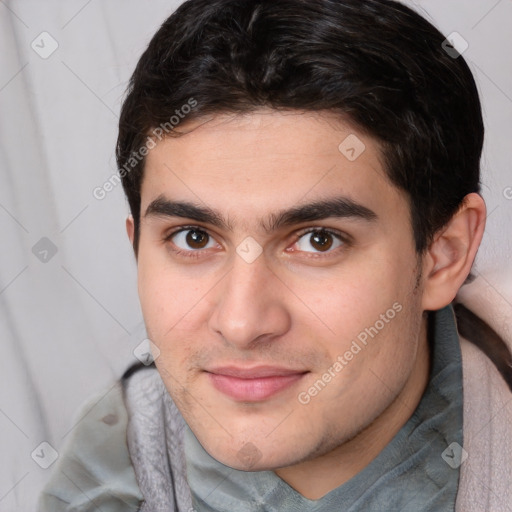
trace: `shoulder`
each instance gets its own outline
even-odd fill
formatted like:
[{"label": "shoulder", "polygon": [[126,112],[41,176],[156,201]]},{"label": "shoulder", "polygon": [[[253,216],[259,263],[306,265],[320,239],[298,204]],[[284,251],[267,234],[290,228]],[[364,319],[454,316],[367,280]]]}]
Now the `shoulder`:
[{"label": "shoulder", "polygon": [[509,480],[512,469],[512,396],[510,390],[495,366],[485,354],[471,342],[462,337],[460,337],[463,368],[463,386],[464,406],[463,413],[465,461],[461,465],[461,471],[457,509],[466,512],[485,510],[508,511],[508,504],[512,498],[512,491]]},{"label": "shoulder", "polygon": [[92,397],[81,407],[53,470],[50,479],[40,495],[39,512],[79,511],[83,512],[101,509],[105,512],[137,511],[143,498],[138,486],[128,450],[126,438],[128,415],[123,395],[124,394],[123,379],[115,382],[100,393]]}]

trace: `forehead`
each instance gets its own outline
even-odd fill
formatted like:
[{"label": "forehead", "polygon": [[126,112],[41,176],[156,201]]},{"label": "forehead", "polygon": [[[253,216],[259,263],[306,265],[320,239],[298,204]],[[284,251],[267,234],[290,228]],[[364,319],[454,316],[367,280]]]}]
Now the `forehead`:
[{"label": "forehead", "polygon": [[142,187],[141,214],[145,212],[149,204],[163,194],[168,199],[203,204],[216,211],[225,212],[234,222],[247,223],[261,219],[271,213],[302,204],[338,197],[345,197],[385,216],[397,214],[407,223],[408,209],[405,195],[390,183],[384,171],[381,150],[376,140],[330,114],[268,111],[261,111],[245,115],[219,115],[212,118],[183,124],[180,128],[184,135],[163,139],[148,153]]}]

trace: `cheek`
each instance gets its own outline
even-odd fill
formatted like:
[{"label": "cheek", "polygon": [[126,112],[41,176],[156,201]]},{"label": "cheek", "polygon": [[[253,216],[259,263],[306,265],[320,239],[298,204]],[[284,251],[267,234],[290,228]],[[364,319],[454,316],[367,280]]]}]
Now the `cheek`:
[{"label": "cheek", "polygon": [[147,329],[157,338],[162,338],[172,329],[180,324],[180,320],[185,317],[197,301],[198,290],[197,281],[187,276],[175,266],[171,265],[164,249],[145,246],[141,243],[138,260],[138,292],[142,310]]},{"label": "cheek", "polygon": [[173,324],[178,321],[179,310],[177,297],[173,290],[175,286],[169,286],[168,280],[162,277],[158,278],[158,273],[155,269],[147,271],[139,266],[138,290],[142,311],[148,334],[156,339],[162,337],[165,331],[171,328]]},{"label": "cheek", "polygon": [[[329,332],[321,342],[328,355],[324,360],[329,361],[331,366],[341,357],[342,368],[333,380],[332,393],[338,395],[334,403],[344,395],[351,400],[358,400],[363,397],[372,403],[376,397],[400,388],[411,370],[417,348],[417,336],[421,321],[421,307],[419,295],[413,293],[415,281],[414,265],[410,261],[388,260],[379,255],[373,262],[367,260],[365,264],[354,265],[331,280],[326,280],[321,293],[314,293],[314,309],[329,328]],[[323,373],[325,368],[319,369],[317,373]],[[323,398],[327,399],[330,393],[326,393]]]},{"label": "cheek", "polygon": [[[393,306],[400,308],[410,300],[410,295],[414,287],[414,272],[407,272],[405,263],[396,261],[390,262],[377,257],[375,261],[368,260],[347,265],[332,273],[311,275],[305,274],[295,279],[292,288],[298,297],[303,298],[303,302],[309,311],[308,317],[312,328],[315,324],[329,339],[347,340],[355,338],[358,334],[378,322],[378,327],[381,331],[382,322],[388,320],[394,323],[394,319],[397,313]],[[384,320],[380,319],[384,314]],[[386,331],[388,326],[386,321]]]},{"label": "cheek", "polygon": [[[334,368],[335,375],[327,386],[313,398],[308,406],[311,415],[323,414],[328,425],[338,425],[340,417],[345,418],[345,426],[348,432],[354,433],[359,426],[368,424],[385,409],[403,388],[410,376],[414,364],[417,347],[417,338],[421,320],[421,312],[412,302],[402,306],[401,310],[383,326],[374,319],[361,327],[355,327],[363,337],[357,335],[337,340],[337,344],[331,345],[330,358],[333,362],[341,360],[343,368],[338,374]],[[325,369],[313,376],[308,386],[315,387],[319,379],[326,379],[320,375]],[[316,393],[311,387],[304,390],[308,394],[308,389]]]},{"label": "cheek", "polygon": [[[180,381],[181,385],[185,385],[186,374],[192,361],[196,361],[205,337],[200,335],[200,331],[204,332],[208,316],[208,302],[207,291],[213,287],[209,279],[201,279],[190,274],[194,270],[188,271],[170,265],[168,260],[146,249],[139,254],[138,269],[138,288],[141,307],[148,337],[159,347],[160,355],[156,363],[162,375],[167,371]],[[169,383],[172,387],[172,378]]]}]

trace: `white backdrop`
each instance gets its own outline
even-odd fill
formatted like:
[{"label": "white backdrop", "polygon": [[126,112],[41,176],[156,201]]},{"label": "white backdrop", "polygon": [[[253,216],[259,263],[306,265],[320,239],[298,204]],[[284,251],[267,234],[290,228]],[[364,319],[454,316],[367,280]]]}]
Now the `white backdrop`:
[{"label": "white backdrop", "polygon": [[[88,397],[107,388],[135,359],[132,350],[145,338],[136,291],[136,272],[133,255],[123,228],[128,209],[119,185],[102,200],[95,199],[92,189],[103,184],[116,170],[114,155],[118,115],[126,84],[137,60],[160,23],[176,8],[180,1],[92,0],[0,0],[0,230],[1,236],[0,265],[0,511],[19,512],[34,511],[37,494],[52,470],[41,468],[52,452],[39,444],[47,441],[58,453],[77,420],[77,409]],[[483,163],[483,194],[488,206],[487,230],[475,267],[480,279],[466,289],[467,300],[476,304],[484,298],[495,305],[490,309],[481,304],[484,319],[510,314],[512,299],[512,267],[509,261],[512,244],[512,66],[510,52],[512,45],[512,2],[508,0],[425,0],[412,3],[446,34],[456,31],[470,44],[464,54],[476,77],[482,96],[487,133]],[[495,328],[509,338],[510,328],[499,318]]]}]

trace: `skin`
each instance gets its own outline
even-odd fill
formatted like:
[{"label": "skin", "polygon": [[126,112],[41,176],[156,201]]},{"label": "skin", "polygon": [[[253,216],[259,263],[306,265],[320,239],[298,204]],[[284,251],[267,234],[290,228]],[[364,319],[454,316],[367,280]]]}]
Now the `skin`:
[{"label": "skin", "polygon": [[[378,143],[346,122],[327,114],[261,110],[244,116],[218,115],[207,121],[184,123],[182,137],[164,139],[148,154],[141,194],[141,227],[137,258],[139,296],[149,337],[161,352],[155,361],[166,387],[195,435],[208,452],[222,463],[240,470],[272,470],[306,498],[316,500],[354,476],[378,455],[413,413],[427,385],[430,365],[425,312],[449,305],[470,270],[485,226],[485,204],[478,194],[467,195],[465,204],[440,233],[420,260],[415,252],[407,196],[387,180]],[[239,401],[214,388],[209,370],[226,365],[244,367],[271,365],[305,372],[287,388],[263,400]],[[282,210],[342,195],[376,213],[373,220],[349,217],[304,221],[268,232],[262,225]],[[308,391],[349,348],[360,332],[374,325],[395,303],[402,307],[366,345],[305,405],[298,400],[299,393]],[[156,198],[192,203],[215,210],[230,226],[216,226],[189,218],[145,213]],[[337,147],[351,133],[366,145],[362,155],[350,162]],[[235,249],[250,235],[263,251],[251,264],[239,255]],[[328,234],[321,245],[305,230],[325,228],[350,236],[345,243]],[[166,239],[173,231],[192,225],[203,231],[200,247],[190,247],[190,231]],[[133,218],[127,219],[127,230],[132,243],[134,235]]]}]

